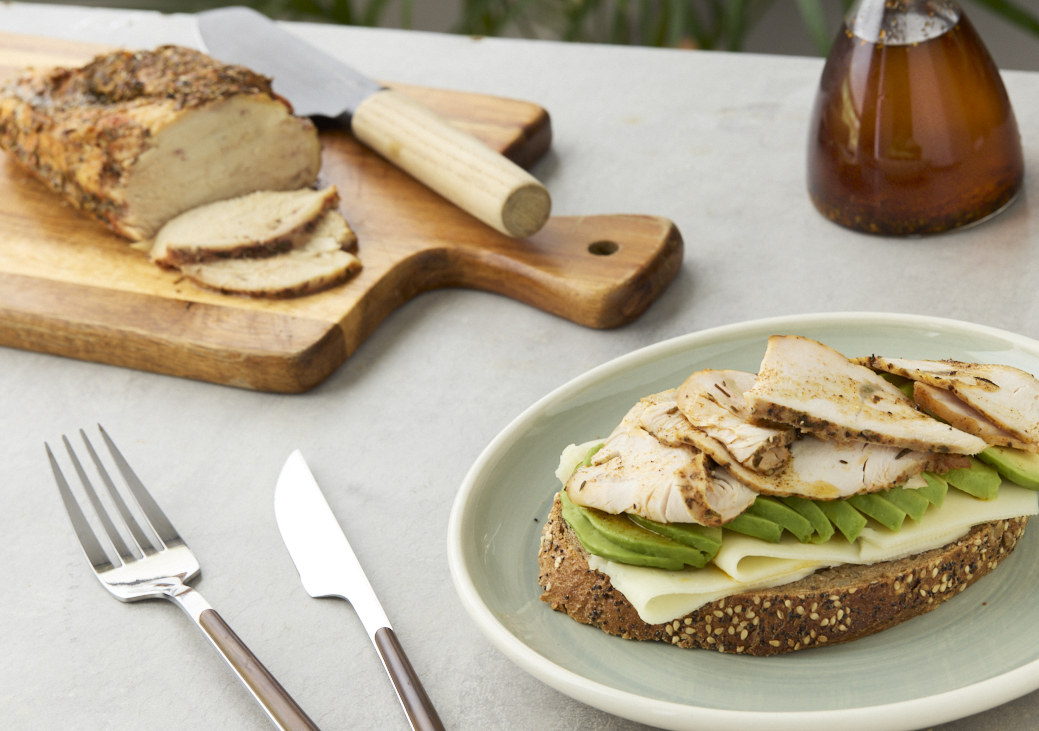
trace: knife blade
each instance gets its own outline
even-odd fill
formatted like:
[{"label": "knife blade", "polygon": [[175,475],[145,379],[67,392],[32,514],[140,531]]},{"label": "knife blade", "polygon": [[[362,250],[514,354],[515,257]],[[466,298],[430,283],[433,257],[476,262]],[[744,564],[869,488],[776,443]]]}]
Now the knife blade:
[{"label": "knife blade", "polygon": [[289,100],[298,115],[332,117],[348,123],[355,138],[479,220],[505,234],[519,239],[531,236],[542,227],[550,215],[551,199],[547,189],[525,170],[401,93],[386,88],[281,28],[259,12],[246,7],[226,7],[197,14],[197,30],[203,51],[223,62],[243,65],[271,78],[273,91]]},{"label": "knife blade", "polygon": [[354,608],[373,643],[388,674],[411,726],[416,731],[443,731],[444,727],[393,631],[386,615],[359,562],[299,450],[295,450],[284,464],[276,484],[274,502],[276,520],[284,542],[301,578],[305,590],[313,597],[338,597],[348,600]]}]

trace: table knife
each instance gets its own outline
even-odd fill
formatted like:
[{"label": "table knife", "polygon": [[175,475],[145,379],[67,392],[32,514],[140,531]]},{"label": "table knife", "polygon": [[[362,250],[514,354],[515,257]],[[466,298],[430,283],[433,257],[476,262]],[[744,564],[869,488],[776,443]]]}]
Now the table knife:
[{"label": "table knife", "polygon": [[274,503],[276,520],[285,544],[301,578],[305,590],[313,597],[338,597],[348,600],[355,610],[372,641],[395,689],[402,706],[414,731],[443,731],[444,727],[393,631],[386,615],[353,551],[299,450],[295,450],[289,457],[282,469],[276,485]]},{"label": "table knife", "polygon": [[547,189],[530,174],[471,135],[460,130],[404,94],[386,88],[288,32],[255,10],[243,7],[228,7],[198,13],[197,28],[204,51],[222,62],[242,65],[272,78],[272,89],[292,103],[296,115],[332,117],[347,122],[358,140],[476,218],[507,235],[518,238],[530,237],[544,225],[550,214],[551,200]]}]

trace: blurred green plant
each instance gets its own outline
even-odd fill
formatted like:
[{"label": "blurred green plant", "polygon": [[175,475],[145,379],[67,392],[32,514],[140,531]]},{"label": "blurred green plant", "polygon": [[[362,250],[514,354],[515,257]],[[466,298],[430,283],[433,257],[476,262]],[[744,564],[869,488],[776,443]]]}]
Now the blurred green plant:
[{"label": "blurred green plant", "polygon": [[[302,20],[315,20],[348,25],[374,26],[395,24],[402,28],[410,29],[412,25],[413,0],[398,0],[399,18],[395,21],[388,17],[392,0],[254,0],[244,3],[272,17],[283,19]],[[221,4],[234,4],[229,1]]]},{"label": "blurred green plant", "polygon": [[[460,33],[495,36],[517,34],[530,37],[556,37],[564,40],[654,46],[685,47],[737,51],[742,49],[745,39],[775,0],[463,0],[462,16],[455,30]],[[797,11],[820,55],[828,54],[834,30],[822,0],[796,0]],[[1008,22],[1039,37],[1039,18],[1011,0],[971,0],[974,4],[983,6]],[[848,9],[854,0],[841,0],[842,10]]]},{"label": "blurred green plant", "polygon": [[[571,41],[740,51],[747,37],[776,0],[460,0],[461,15],[453,30],[461,34],[494,36],[515,35]],[[372,26],[412,27],[413,3],[425,0],[37,0],[44,2],[69,2],[108,7],[151,9],[166,12],[193,12],[231,4],[246,4],[274,18]],[[855,0],[795,0],[796,9],[819,54],[826,56],[839,19]],[[973,5],[982,6],[1009,23],[1039,38],[1039,17],[1013,0],[966,0]]]}]

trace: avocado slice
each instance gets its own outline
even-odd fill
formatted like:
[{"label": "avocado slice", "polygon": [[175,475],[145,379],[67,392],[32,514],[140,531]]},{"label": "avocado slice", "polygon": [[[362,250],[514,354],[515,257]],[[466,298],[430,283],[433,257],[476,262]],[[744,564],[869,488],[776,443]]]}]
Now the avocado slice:
[{"label": "avocado slice", "polygon": [[918,494],[916,489],[895,488],[878,494],[904,512],[914,521],[919,523],[930,505],[929,500],[924,495]]},{"label": "avocado slice", "polygon": [[937,474],[928,472],[923,472],[922,476],[928,483],[926,487],[917,488],[916,492],[923,496],[933,505],[937,508],[941,508],[948,490],[948,484],[943,477]]},{"label": "avocado slice", "polygon": [[992,467],[971,456],[971,467],[967,469],[956,469],[945,472],[942,476],[950,485],[979,499],[990,500],[996,498],[1002,480],[995,468]]},{"label": "avocado slice", "polygon": [[610,514],[598,510],[584,509],[585,516],[593,526],[610,541],[634,552],[670,559],[700,568],[706,564],[707,559],[703,552],[646,529],[629,520],[627,516]]},{"label": "avocado slice", "polygon": [[906,377],[885,372],[880,372],[874,371],[882,378],[898,388],[908,397],[915,402],[913,393],[914,385],[914,381]]},{"label": "avocado slice", "polygon": [[767,519],[747,512],[745,512],[723,526],[724,528],[753,537],[775,543],[780,541],[783,531],[783,527]]},{"label": "avocado slice", "polygon": [[604,441],[590,448],[582,462],[578,464],[574,471],[581,468],[590,466],[591,460],[597,452],[601,450],[605,443]]},{"label": "avocado slice", "polygon": [[1039,490],[1039,454],[1029,452],[1009,447],[1001,447],[995,446],[986,448],[977,456],[980,460],[995,468],[1005,479],[1027,489]]},{"label": "avocado slice", "polygon": [[817,501],[816,504],[833,524],[845,537],[849,543],[854,543],[867,521],[846,499],[829,502]]},{"label": "avocado slice", "polygon": [[646,529],[662,535],[703,552],[708,560],[713,559],[720,549],[722,541],[722,529],[703,526],[690,523],[677,523],[667,524],[655,522],[640,516],[629,514],[627,518]]},{"label": "avocado slice", "polygon": [[808,542],[815,531],[811,522],[799,513],[776,499],[764,496],[759,496],[746,512],[770,521],[789,531],[803,543]]},{"label": "avocado slice", "polygon": [[814,535],[809,539],[814,543],[824,543],[832,537],[835,531],[833,525],[815,502],[808,499],[796,496],[781,497],[783,503],[792,508],[808,520],[813,525]]},{"label": "avocado slice", "polygon": [[879,522],[893,532],[899,532],[907,513],[875,492],[871,494],[855,495],[848,498],[849,503],[856,509]]},{"label": "avocado slice", "polygon": [[574,531],[583,547],[590,553],[606,559],[631,565],[654,567],[672,570],[684,569],[684,563],[678,560],[645,554],[632,551],[612,542],[596,529],[587,518],[585,509],[572,503],[563,489],[561,496],[563,518]]}]

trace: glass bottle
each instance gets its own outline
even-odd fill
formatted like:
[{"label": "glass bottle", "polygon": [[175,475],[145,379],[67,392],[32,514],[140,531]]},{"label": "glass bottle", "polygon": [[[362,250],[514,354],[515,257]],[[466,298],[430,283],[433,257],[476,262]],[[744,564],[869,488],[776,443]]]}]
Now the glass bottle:
[{"label": "glass bottle", "polygon": [[811,121],[808,145],[808,189],[813,202],[822,215],[847,228],[883,235],[904,236],[934,233],[977,222],[1004,209],[1014,198],[1023,182],[1023,159],[1017,123],[997,68],[963,10],[952,0],[859,0],[850,8],[825,65]]}]

